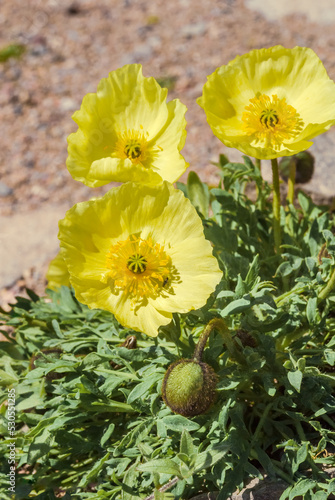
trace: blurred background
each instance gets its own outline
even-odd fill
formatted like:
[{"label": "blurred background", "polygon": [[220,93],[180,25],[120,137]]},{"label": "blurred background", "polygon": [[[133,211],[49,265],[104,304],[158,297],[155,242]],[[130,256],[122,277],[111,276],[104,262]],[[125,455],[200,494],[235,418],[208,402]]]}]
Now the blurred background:
[{"label": "blurred background", "polygon": [[[206,121],[205,115],[195,101],[201,94],[207,75],[233,58],[254,49],[281,44],[289,48],[299,45],[311,47],[323,62],[331,78],[335,80],[335,0],[154,0],[83,0],[79,1],[57,0],[1,0],[0,8],[0,305],[6,304],[27,285],[42,294],[45,287],[44,275],[49,261],[58,252],[57,222],[73,204],[104,193],[110,186],[93,190],[72,179],[65,166],[67,154],[66,136],[78,128],[71,118],[86,93],[95,92],[100,79],[124,64],[142,63],[144,76],[153,76],[169,90],[169,99],[178,98],[189,108],[186,115],[188,133],[183,155],[202,180],[215,185],[219,179],[213,164],[223,152],[234,162],[242,158],[239,152],[225,147],[213,135]],[[333,158],[335,151],[335,132],[331,131],[317,138],[310,150],[316,158],[316,169],[312,181],[304,187],[315,197],[328,202],[334,194],[335,168]],[[270,166],[264,162],[265,176],[270,179]]]}]

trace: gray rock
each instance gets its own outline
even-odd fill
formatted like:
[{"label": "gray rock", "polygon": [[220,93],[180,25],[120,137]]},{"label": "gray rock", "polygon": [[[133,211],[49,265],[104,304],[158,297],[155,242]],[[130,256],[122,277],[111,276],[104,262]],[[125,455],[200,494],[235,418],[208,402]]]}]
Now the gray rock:
[{"label": "gray rock", "polygon": [[200,36],[205,34],[207,30],[207,26],[206,23],[201,21],[201,22],[189,24],[185,25],[181,30],[182,35],[186,36],[187,38],[191,38],[195,36]]},{"label": "gray rock", "polygon": [[11,195],[13,193],[13,189],[7,186],[7,185],[0,181],[0,197],[5,197]]},{"label": "gray rock", "polygon": [[130,53],[124,55],[121,59],[121,65],[131,64],[136,63],[141,63],[145,62],[149,60],[153,54],[153,47],[148,44],[140,44],[136,49],[136,50]]}]

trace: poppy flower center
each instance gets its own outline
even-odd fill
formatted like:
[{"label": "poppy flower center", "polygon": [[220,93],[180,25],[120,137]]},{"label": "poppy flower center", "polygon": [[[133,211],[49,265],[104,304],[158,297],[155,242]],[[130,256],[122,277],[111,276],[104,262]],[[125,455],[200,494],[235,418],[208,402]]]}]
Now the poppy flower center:
[{"label": "poppy flower center", "polygon": [[136,274],[139,274],[145,272],[146,268],[147,261],[144,256],[143,256],[139,254],[135,254],[130,257],[129,258],[127,262],[127,268],[131,271]]},{"label": "poppy flower center", "polygon": [[143,132],[139,132],[135,130],[128,130],[122,134],[119,134],[117,141],[115,145],[114,152],[115,156],[121,159],[129,159],[135,164],[143,163],[147,159],[148,155],[148,142],[146,138],[146,134]]},{"label": "poppy flower center", "polygon": [[164,250],[164,246],[153,242],[151,238],[143,239],[131,234],[126,240],[119,241],[110,248],[106,261],[106,265],[109,270],[109,277],[112,278],[114,288],[124,291],[130,295],[134,302],[150,297],[155,298],[166,289],[166,284],[171,278],[171,260]]},{"label": "poppy flower center", "polygon": [[303,128],[303,122],[294,107],[288,104],[285,98],[279,99],[277,95],[268,96],[264,94],[257,94],[254,98],[250,99],[249,104],[246,106],[242,116],[243,128],[247,135],[251,137],[257,143],[263,143],[264,147],[269,147],[279,150],[284,142],[293,139],[300,133]]}]

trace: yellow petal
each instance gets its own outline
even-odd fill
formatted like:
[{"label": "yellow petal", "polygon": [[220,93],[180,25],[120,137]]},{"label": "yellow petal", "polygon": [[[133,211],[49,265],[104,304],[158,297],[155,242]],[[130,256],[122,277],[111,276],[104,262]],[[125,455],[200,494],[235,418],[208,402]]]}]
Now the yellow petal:
[{"label": "yellow petal", "polygon": [[[212,253],[211,245],[204,237],[202,223],[190,201],[170,184],[164,181],[161,185],[152,187],[133,183],[127,183],[111,190],[103,197],[75,205],[60,223],[59,239],[77,299],[92,308],[101,308],[112,312],[121,324],[152,336],[158,335],[158,328],[171,322],[173,312],[186,312],[203,306],[221,279],[222,274]],[[142,262],[139,266],[134,262]]]},{"label": "yellow petal", "polygon": [[[78,125],[78,131],[68,136],[68,151],[67,166],[73,178],[82,182],[91,187],[97,187],[113,181],[121,182],[132,181],[151,184],[158,184],[165,180],[174,182],[183,174],[188,165],[180,153],[185,141],[185,117],[186,107],[177,100],[166,103],[167,90],[161,88],[154,78],[143,78],[141,65],[134,64],[125,66],[109,74],[108,78],[100,80],[97,93],[87,94],[84,98],[80,109],[74,113],[73,118]],[[134,155],[134,143],[138,145]]]},{"label": "yellow petal", "polygon": [[[312,144],[308,140],[329,129],[335,122],[335,84],[329,78],[321,61],[311,49],[302,47],[287,49],[280,45],[266,49],[254,50],[247,54],[237,57],[226,66],[222,66],[209,76],[204,88],[202,97],[196,101],[205,111],[208,122],[216,136],[227,146],[236,148],[249,155],[261,159],[270,159],[282,156],[289,156],[306,149]],[[268,96],[273,102],[278,101],[295,110],[297,118],[295,126],[288,122],[287,127],[283,126],[286,115],[272,107],[278,118],[277,123],[269,122],[262,122],[262,114],[257,118],[262,123],[263,133],[257,129],[246,132],[245,114],[251,101],[260,96]],[[297,127],[298,121],[301,126]]]},{"label": "yellow petal", "polygon": [[46,274],[46,278],[48,282],[48,288],[53,289],[51,290],[56,290],[62,286],[70,286],[69,273],[65,261],[60,251],[55,258],[50,262],[47,273]]}]

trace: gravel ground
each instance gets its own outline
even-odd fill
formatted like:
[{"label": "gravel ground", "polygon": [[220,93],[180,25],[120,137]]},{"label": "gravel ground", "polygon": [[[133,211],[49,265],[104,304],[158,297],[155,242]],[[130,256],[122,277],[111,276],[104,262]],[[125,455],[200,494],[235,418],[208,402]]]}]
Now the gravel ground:
[{"label": "gravel ground", "polygon": [[[280,22],[268,21],[261,14],[247,9],[242,0],[214,0],[205,2],[197,0],[143,1],[119,0],[99,0],[74,3],[67,1],[43,1],[1,0],[0,47],[15,42],[26,44],[26,53],[19,59],[12,59],[0,66],[2,119],[0,125],[0,214],[6,216],[39,208],[51,203],[65,203],[69,205],[107,190],[92,190],[73,180],[65,167],[67,135],[77,129],[70,116],[80,105],[83,96],[88,92],[94,92],[100,79],[113,70],[127,63],[138,62],[143,63],[144,75],[158,78],[173,77],[176,83],[170,94],[171,98],[179,98],[187,105],[188,137],[183,153],[192,168],[198,172],[205,181],[216,182],[215,167],[209,163],[217,158],[218,153],[227,150],[211,133],[203,112],[194,101],[200,95],[207,75],[236,56],[254,49],[281,43],[286,46],[307,45],[314,49],[323,61],[331,77],[335,79],[335,25],[320,25],[311,23],[302,15],[291,15]],[[228,150],[229,156],[234,159],[240,158],[239,152]]]}]

